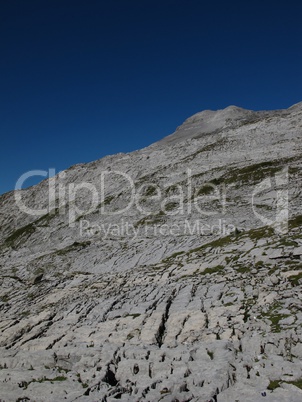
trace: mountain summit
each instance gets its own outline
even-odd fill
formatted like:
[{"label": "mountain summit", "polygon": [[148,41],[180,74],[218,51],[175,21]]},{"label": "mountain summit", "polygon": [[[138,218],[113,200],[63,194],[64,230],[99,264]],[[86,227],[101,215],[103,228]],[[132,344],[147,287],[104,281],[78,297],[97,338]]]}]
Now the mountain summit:
[{"label": "mountain summit", "polygon": [[286,110],[266,111],[251,111],[232,106],[222,110],[200,112],[189,118],[171,135],[139,151],[109,156],[94,162],[76,165],[28,189],[21,190],[24,179],[35,172],[29,172],[20,178],[17,190],[0,197],[1,290],[0,295],[0,399],[6,401],[140,401],[283,401],[296,402],[302,399],[302,299],[301,174],[302,152],[302,102]]}]

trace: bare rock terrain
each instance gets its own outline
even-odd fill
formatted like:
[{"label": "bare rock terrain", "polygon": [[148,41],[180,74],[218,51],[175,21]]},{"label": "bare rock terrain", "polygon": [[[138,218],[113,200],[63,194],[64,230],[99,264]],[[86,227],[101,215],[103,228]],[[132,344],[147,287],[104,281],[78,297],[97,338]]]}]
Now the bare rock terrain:
[{"label": "bare rock terrain", "polygon": [[[202,401],[236,402],[280,401],[293,402],[302,401],[302,214],[301,206],[302,122],[302,102],[286,110],[253,112],[232,106],[220,111],[204,111],[189,118],[173,134],[146,148],[129,154],[116,154],[88,164],[77,165],[33,187],[0,196],[0,400],[5,402],[26,401],[46,402],[69,401]],[[33,216],[20,205],[42,213]]]}]

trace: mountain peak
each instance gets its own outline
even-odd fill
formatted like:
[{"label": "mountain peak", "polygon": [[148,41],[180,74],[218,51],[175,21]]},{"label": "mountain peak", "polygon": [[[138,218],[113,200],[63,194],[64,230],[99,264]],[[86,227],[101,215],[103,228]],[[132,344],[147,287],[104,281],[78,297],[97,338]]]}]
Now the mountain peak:
[{"label": "mountain peak", "polygon": [[287,109],[255,111],[246,109],[233,105],[231,105],[223,109],[213,110],[205,110],[197,113],[186,119],[183,124],[178,127],[174,133],[166,137],[158,143],[165,145],[167,144],[171,145],[207,134],[214,133],[227,127],[232,128],[238,127],[242,124],[251,124],[259,120],[259,121],[267,117],[271,118],[275,116],[285,115],[292,112],[302,110],[302,102],[300,102]]},{"label": "mountain peak", "polygon": [[195,114],[187,119],[185,121],[181,126],[179,126],[175,132],[161,141],[164,144],[170,143],[170,145],[196,137],[198,135],[207,134],[223,128],[228,124],[253,116],[256,112],[248,110],[235,106],[228,106],[227,108],[215,111],[211,110],[205,110]]}]

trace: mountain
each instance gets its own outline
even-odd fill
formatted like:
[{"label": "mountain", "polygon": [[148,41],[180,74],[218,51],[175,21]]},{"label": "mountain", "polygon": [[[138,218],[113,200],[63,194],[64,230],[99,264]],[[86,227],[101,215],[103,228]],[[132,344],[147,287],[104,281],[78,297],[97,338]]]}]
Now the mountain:
[{"label": "mountain", "polygon": [[4,401],[157,401],[293,401],[302,400],[302,299],[301,174],[302,152],[302,102],[285,110],[267,111],[251,111],[233,106],[217,111],[204,111],[189,118],[171,135],[139,151],[108,156],[92,163],[76,165],[33,187],[4,194],[0,198],[0,301],[0,399]]}]

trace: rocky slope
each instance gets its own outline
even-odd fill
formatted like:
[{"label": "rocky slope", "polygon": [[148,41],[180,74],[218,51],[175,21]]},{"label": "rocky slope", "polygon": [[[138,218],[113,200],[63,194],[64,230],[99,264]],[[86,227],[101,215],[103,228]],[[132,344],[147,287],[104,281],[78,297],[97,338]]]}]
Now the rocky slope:
[{"label": "rocky slope", "polygon": [[[204,111],[191,117],[171,135],[144,149],[128,154],[118,154],[84,165],[77,165],[51,179],[31,188],[3,195],[0,199],[0,281],[0,400],[5,401],[141,401],[241,401],[302,401],[302,260],[301,214],[302,108],[301,102],[286,110],[254,112],[232,106],[220,111]],[[20,208],[21,203],[32,209],[46,209],[35,217]]]}]

